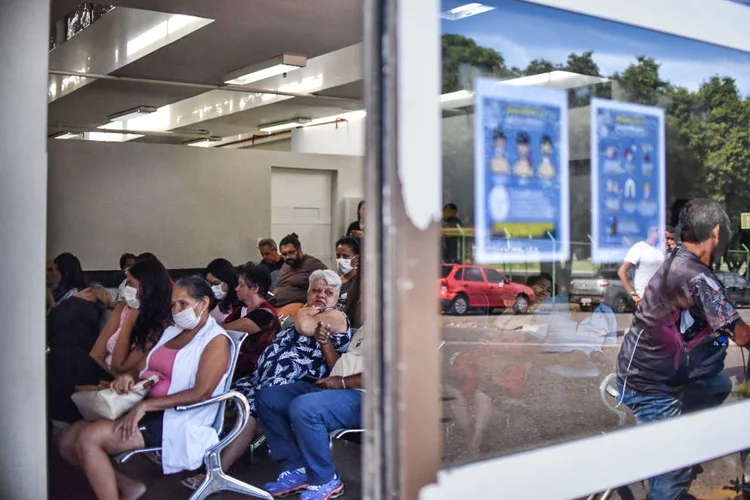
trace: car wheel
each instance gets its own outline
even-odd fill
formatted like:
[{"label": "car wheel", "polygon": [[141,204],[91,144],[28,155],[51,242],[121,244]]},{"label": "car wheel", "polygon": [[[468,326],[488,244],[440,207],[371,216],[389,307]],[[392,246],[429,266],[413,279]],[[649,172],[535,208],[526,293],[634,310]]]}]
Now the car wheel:
[{"label": "car wheel", "polygon": [[623,296],[618,296],[614,301],[612,308],[613,312],[620,314],[628,312],[628,303],[627,299]]},{"label": "car wheel", "polygon": [[469,307],[468,298],[464,295],[459,295],[455,297],[451,304],[450,310],[451,314],[460,316],[465,315],[468,311]]},{"label": "car wheel", "polygon": [[516,297],[516,299],[513,308],[514,314],[525,314],[529,309],[529,298],[525,295],[520,295]]}]

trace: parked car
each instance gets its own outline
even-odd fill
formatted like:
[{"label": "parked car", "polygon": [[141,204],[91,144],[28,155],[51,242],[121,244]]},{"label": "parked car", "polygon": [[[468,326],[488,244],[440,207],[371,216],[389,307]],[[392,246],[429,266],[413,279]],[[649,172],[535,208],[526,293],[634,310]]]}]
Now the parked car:
[{"label": "parked car", "polygon": [[601,303],[606,303],[616,313],[623,313],[633,311],[635,304],[631,297],[622,284],[615,268],[604,268],[598,270],[593,276],[583,277],[576,277],[570,282],[569,302],[579,304],[582,309],[593,309]]},{"label": "parked car", "polygon": [[526,313],[535,299],[533,290],[526,285],[512,282],[502,272],[492,268],[469,265],[445,264],[441,266],[441,275],[438,281],[439,289],[439,297],[443,311],[458,315],[466,314],[469,310],[478,308],[487,311],[497,308],[512,308],[515,313]]},{"label": "parked car", "polygon": [[729,272],[718,272],[716,275],[725,287],[729,301],[736,306],[750,306],[750,283],[740,274]]}]

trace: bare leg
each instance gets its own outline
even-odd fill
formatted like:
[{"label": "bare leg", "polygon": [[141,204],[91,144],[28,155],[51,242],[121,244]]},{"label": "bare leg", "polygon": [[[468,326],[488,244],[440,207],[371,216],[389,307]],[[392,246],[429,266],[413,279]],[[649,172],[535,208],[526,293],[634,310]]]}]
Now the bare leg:
[{"label": "bare leg", "polygon": [[115,470],[116,481],[118,490],[120,494],[120,500],[136,500],[142,496],[147,490],[146,486],[142,483],[127,476],[119,471]]},{"label": "bare leg", "polygon": [[57,441],[57,446],[60,454],[70,465],[78,466],[79,464],[78,458],[76,454],[76,443],[81,432],[91,422],[83,421],[78,421],[62,431]]},{"label": "bare leg", "polygon": [[[134,435],[128,441],[122,441],[119,435],[114,433],[115,422],[109,421],[98,421],[89,424],[82,429],[76,442],[76,455],[96,495],[99,500],[119,500],[117,477],[109,456],[127,451],[143,448],[144,442],[140,432]],[[133,484],[125,482],[128,484],[123,484],[126,494],[130,495],[135,494],[132,488]],[[130,496],[129,500],[134,497]]]},{"label": "bare leg", "polygon": [[250,416],[247,424],[241,433],[236,437],[234,441],[227,446],[223,451],[221,455],[221,459],[223,468],[226,471],[246,452],[255,437],[256,421],[252,416]]}]

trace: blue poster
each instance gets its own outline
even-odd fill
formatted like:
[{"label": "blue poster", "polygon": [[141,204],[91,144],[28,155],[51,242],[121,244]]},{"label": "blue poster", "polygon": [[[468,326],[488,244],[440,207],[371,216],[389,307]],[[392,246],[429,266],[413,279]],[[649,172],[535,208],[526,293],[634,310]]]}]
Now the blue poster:
[{"label": "blue poster", "polygon": [[665,169],[665,130],[663,109],[654,107],[601,99],[591,99],[591,135],[592,243],[592,260],[597,263],[621,262],[632,245],[647,238],[649,232],[659,231],[659,249],[664,247],[666,217]]},{"label": "blue poster", "polygon": [[570,253],[568,135],[567,98],[565,91],[543,87],[517,86],[507,85],[498,80],[479,78],[475,84],[475,258],[478,263],[510,263],[567,260]]}]

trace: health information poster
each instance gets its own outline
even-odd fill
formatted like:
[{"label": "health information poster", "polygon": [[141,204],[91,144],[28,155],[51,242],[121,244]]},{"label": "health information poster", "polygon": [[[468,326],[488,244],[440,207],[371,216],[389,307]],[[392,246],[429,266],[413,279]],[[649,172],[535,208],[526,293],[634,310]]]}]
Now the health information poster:
[{"label": "health information poster", "polygon": [[565,91],[543,87],[507,85],[498,80],[480,78],[475,81],[475,259],[482,264],[568,260],[570,251],[568,133],[567,96]]},{"label": "health information poster", "polygon": [[666,216],[665,171],[665,136],[664,111],[660,108],[601,99],[592,99],[591,110],[591,120],[592,260],[597,263],[621,262],[632,245],[647,238],[650,232],[658,231],[659,239],[658,248],[664,248]]}]

